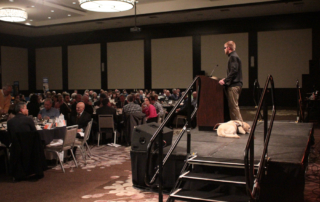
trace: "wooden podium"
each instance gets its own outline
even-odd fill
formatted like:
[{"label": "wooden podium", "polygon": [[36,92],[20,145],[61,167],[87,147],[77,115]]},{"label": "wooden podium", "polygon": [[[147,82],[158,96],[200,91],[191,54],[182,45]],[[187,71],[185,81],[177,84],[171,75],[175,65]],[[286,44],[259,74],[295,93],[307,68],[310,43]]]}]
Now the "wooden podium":
[{"label": "wooden podium", "polygon": [[197,114],[197,123],[199,130],[204,131],[212,131],[214,126],[218,123],[222,123],[225,122],[225,118],[227,118],[224,112],[226,111],[225,108],[227,104],[226,99],[224,93],[224,87],[219,84],[219,80],[215,80],[210,78],[206,76],[200,76],[201,86],[200,95],[198,94],[199,99],[199,104]]}]

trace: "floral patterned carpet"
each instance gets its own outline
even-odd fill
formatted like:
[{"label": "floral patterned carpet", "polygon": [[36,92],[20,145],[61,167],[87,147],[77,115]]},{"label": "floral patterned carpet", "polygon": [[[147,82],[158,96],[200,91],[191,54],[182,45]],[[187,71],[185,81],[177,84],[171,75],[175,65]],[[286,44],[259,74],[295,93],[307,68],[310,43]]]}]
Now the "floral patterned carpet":
[{"label": "floral patterned carpet", "polygon": [[[89,194],[79,196],[83,201],[104,202],[154,202],[158,201],[158,193],[151,192],[147,192],[134,188],[132,183],[132,179],[131,168],[124,167],[124,169],[118,171],[120,175],[113,175],[106,179],[107,182],[97,187]],[[94,146],[90,149],[92,154],[91,158],[87,158],[87,165],[85,165],[84,161],[78,149],[76,157],[78,164],[79,168],[75,168],[74,161],[69,161],[63,164],[66,172],[74,172],[80,168],[89,172],[95,172],[104,168],[107,173],[109,168],[110,170],[115,165],[120,165],[126,162],[130,161],[130,147],[126,147],[122,146],[117,148],[108,146],[107,145],[103,145],[99,147]],[[61,171],[60,165],[57,165],[52,169]],[[163,201],[166,201],[168,195],[163,195]]]}]

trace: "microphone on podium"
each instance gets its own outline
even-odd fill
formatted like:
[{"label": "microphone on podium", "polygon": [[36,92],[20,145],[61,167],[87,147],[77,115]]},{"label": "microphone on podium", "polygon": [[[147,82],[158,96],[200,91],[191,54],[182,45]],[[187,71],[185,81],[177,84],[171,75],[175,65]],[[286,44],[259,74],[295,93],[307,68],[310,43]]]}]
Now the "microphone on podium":
[{"label": "microphone on podium", "polygon": [[[214,67],[209,77],[212,77],[215,69]],[[216,68],[218,68],[218,64],[217,63]]]}]

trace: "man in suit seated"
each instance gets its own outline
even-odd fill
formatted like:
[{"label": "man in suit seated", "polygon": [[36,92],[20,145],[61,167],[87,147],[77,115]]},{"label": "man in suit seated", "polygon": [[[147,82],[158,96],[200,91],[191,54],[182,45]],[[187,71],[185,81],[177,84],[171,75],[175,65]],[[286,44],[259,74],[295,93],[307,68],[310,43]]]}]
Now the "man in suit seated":
[{"label": "man in suit seated", "polygon": [[85,106],[86,105],[82,102],[78,102],[80,103],[77,103],[76,110],[77,114],[72,116],[70,122],[71,120],[72,125],[78,125],[78,131],[77,129],[78,135],[77,133],[77,138],[84,138],[78,133],[83,132],[84,132],[88,124],[91,120],[91,115],[85,111],[84,112]]},{"label": "man in suit seated", "polygon": [[8,121],[8,131],[11,137],[16,133],[19,132],[29,132],[36,131],[36,128],[33,120],[29,117],[28,116],[28,110],[26,106],[26,103],[22,102],[20,102],[15,105],[15,111],[16,113],[15,117],[14,117]]}]

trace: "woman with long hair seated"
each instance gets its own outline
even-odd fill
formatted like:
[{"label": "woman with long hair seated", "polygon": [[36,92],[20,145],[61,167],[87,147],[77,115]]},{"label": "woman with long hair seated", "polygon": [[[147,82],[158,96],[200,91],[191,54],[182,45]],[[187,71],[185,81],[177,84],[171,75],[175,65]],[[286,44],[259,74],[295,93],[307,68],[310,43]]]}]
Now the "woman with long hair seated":
[{"label": "woman with long hair seated", "polygon": [[149,123],[153,122],[157,122],[158,119],[156,109],[151,103],[150,105],[150,99],[146,97],[144,100],[144,103],[142,105],[142,112],[146,114],[146,122]]}]

